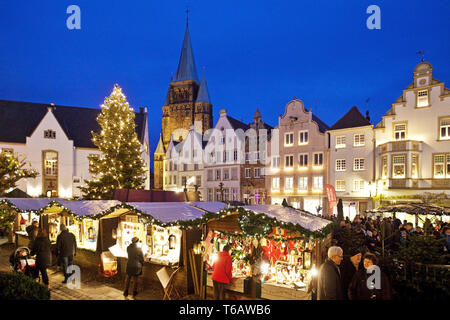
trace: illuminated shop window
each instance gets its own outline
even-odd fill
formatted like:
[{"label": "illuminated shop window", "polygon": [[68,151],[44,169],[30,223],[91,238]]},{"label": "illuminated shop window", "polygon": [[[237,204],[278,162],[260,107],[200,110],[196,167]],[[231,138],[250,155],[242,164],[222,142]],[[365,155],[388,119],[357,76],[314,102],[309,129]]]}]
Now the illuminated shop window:
[{"label": "illuminated shop window", "polygon": [[393,156],[393,160],[392,158],[393,164],[393,177],[396,178],[405,178],[405,156]]}]

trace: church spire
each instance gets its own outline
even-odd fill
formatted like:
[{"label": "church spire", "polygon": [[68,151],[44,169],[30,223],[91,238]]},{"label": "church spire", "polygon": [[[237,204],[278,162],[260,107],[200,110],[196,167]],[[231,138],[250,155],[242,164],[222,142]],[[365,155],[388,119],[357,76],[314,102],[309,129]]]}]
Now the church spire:
[{"label": "church spire", "polygon": [[196,102],[198,102],[211,103],[210,98],[209,92],[206,81],[204,72],[203,72],[199,90]]},{"label": "church spire", "polygon": [[186,22],[186,29],[182,47],[182,49],[176,74],[173,79],[173,82],[189,80],[193,80],[199,83],[198,79],[194,57],[193,52],[190,36],[188,24],[188,19]]}]

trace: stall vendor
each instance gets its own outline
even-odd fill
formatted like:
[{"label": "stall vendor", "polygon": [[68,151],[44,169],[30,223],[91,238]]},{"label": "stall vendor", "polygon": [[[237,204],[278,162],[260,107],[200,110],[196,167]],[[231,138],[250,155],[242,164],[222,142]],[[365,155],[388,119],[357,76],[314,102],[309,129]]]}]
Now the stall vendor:
[{"label": "stall vendor", "polygon": [[223,247],[223,251],[218,253],[218,257],[213,266],[214,270],[212,276],[214,291],[214,300],[224,300],[225,298],[224,293],[225,285],[230,283],[232,280],[232,260],[231,256],[229,252],[231,248],[228,244]]}]

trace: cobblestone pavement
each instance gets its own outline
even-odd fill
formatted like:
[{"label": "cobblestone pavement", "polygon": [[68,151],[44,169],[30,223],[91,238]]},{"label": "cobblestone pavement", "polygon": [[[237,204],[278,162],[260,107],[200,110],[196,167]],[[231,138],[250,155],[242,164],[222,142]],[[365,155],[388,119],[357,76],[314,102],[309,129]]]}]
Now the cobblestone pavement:
[{"label": "cobblestone pavement", "polygon": [[[49,284],[51,295],[51,300],[126,300],[123,295],[122,282],[120,279],[106,283],[98,279],[95,272],[86,271],[82,269],[80,289],[69,289],[66,284],[61,283],[64,278],[62,272],[57,269],[59,268],[55,266],[48,269],[49,280]],[[9,256],[15,249],[13,244],[5,244],[0,246],[0,271],[12,271],[9,261]],[[162,300],[163,296],[162,288],[156,286],[140,291],[135,300]],[[128,299],[132,300],[131,295]]]}]

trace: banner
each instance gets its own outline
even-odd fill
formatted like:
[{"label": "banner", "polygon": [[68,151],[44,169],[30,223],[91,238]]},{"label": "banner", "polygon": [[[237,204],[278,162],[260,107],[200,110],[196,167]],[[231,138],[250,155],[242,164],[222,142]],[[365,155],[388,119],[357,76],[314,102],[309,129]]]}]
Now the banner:
[{"label": "banner", "polygon": [[337,204],[336,194],[335,190],[333,186],[328,184],[325,184],[325,187],[329,204],[329,211],[330,215],[331,215],[333,214],[333,210],[334,208]]}]

